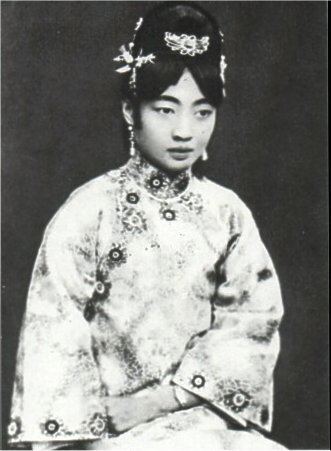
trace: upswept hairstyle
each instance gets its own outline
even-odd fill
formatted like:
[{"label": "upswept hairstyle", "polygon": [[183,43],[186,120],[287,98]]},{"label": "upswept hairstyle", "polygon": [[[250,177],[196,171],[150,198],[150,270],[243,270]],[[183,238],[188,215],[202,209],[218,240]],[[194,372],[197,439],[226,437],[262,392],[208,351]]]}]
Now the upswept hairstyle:
[{"label": "upswept hairstyle", "polygon": [[[154,54],[155,58],[153,63],[144,64],[136,70],[136,77],[135,90],[130,89],[130,73],[124,74],[122,81],[122,98],[131,102],[135,110],[144,101],[149,101],[159,97],[170,85],[176,84],[186,68],[190,71],[201,91],[211,105],[219,107],[222,101],[224,88],[220,73],[220,62],[223,48],[222,39],[218,25],[214,18],[202,8],[193,3],[186,2],[165,2],[149,11],[146,15],[141,26],[136,32],[132,54],[135,59],[141,51],[144,55]],[[201,54],[191,55],[181,55],[178,51],[174,51],[166,45],[164,38],[166,32],[178,34],[194,35],[199,39],[205,36],[209,36],[209,45],[207,50]]]}]

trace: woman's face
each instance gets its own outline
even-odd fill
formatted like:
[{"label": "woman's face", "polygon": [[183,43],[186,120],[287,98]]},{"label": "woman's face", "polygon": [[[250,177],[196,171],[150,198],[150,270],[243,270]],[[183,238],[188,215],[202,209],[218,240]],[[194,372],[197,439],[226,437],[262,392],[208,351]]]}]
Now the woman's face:
[{"label": "woman's face", "polygon": [[165,90],[158,99],[142,103],[140,111],[141,119],[141,127],[135,130],[136,143],[142,154],[158,167],[168,172],[177,172],[187,169],[192,166],[201,155],[208,144],[214,129],[216,117],[216,108],[210,105],[201,92],[190,72],[185,70],[176,85],[172,85]]}]

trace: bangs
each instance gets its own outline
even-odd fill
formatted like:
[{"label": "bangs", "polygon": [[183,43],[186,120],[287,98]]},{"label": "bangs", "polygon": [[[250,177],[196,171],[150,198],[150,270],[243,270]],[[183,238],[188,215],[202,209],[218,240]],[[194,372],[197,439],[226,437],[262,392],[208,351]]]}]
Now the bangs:
[{"label": "bangs", "polygon": [[123,79],[122,92],[123,97],[127,99],[139,104],[144,101],[150,101],[160,97],[162,93],[171,86],[177,84],[185,69],[190,71],[202,94],[213,107],[219,107],[222,101],[222,83],[219,73],[219,67],[214,65],[209,61],[203,58],[195,57],[194,60],[190,57],[185,58],[174,55],[170,58],[168,54],[163,56],[159,54],[156,62],[146,64],[137,71],[136,86],[136,92],[134,98],[128,88],[129,84],[128,79]]}]

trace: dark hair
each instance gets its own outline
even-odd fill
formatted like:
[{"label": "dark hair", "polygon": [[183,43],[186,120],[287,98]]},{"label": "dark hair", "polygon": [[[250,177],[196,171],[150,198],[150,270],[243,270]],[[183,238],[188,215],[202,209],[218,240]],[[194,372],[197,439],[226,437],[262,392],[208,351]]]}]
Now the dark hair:
[{"label": "dark hair", "polygon": [[[142,101],[155,99],[170,86],[177,83],[185,68],[190,71],[201,91],[211,105],[217,107],[221,104],[223,85],[220,75],[220,60],[222,52],[222,41],[217,23],[212,16],[200,7],[190,2],[164,2],[148,12],[136,34],[132,52],[134,57],[138,57],[140,50],[144,56],[151,53],[155,53],[155,62],[144,64],[136,70],[136,86],[135,93],[129,88],[129,81],[130,73],[123,76],[122,93],[123,98],[131,101],[135,110]],[[199,39],[204,36],[209,36],[209,48],[204,53],[193,56],[181,55],[178,51],[174,51],[165,44],[164,37],[166,31],[179,35],[183,34],[194,35]]]}]

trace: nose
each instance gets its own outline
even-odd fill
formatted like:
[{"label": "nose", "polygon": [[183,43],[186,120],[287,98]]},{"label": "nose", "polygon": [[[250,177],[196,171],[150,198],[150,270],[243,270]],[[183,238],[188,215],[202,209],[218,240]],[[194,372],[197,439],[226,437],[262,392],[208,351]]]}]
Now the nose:
[{"label": "nose", "polygon": [[172,136],[175,141],[187,142],[191,140],[192,138],[192,127],[189,118],[183,116],[178,118],[177,119],[172,131]]}]

